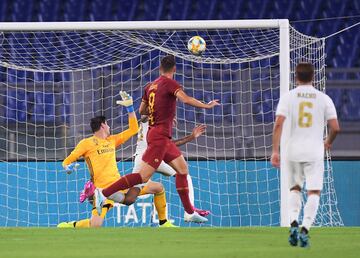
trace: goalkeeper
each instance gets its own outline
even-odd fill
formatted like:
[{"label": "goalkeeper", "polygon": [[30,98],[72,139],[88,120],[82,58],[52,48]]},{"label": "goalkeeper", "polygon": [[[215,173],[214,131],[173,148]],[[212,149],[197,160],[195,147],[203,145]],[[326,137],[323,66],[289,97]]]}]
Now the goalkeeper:
[{"label": "goalkeeper", "polygon": [[[125,91],[119,91],[122,99],[116,103],[126,107],[129,114],[129,129],[114,135],[110,135],[110,128],[104,116],[99,116],[91,119],[90,125],[93,132],[93,136],[83,139],[63,162],[64,169],[69,173],[76,171],[78,164],[73,162],[84,156],[90,173],[91,180],[97,188],[103,188],[107,187],[115,182],[121,177],[118,170],[116,160],[116,156],[115,152],[117,147],[124,143],[130,138],[138,132],[138,125],[133,106],[132,98]],[[166,197],[162,184],[155,182],[151,182],[142,189],[135,187],[131,188],[127,191],[120,191],[113,194],[112,199],[107,201],[99,214],[94,207],[91,219],[87,219],[75,222],[64,222],[59,224],[58,227],[98,227],[102,225],[105,216],[108,210],[113,207],[114,201],[128,205],[134,202],[137,195],[151,194],[155,194],[154,201],[159,216],[160,226],[169,227],[174,226],[166,218]]]}]

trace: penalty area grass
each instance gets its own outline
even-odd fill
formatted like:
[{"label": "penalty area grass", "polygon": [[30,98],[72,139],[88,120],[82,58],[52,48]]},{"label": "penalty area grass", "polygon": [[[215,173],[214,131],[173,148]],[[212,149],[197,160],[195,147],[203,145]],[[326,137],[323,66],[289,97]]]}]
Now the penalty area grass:
[{"label": "penalty area grass", "polygon": [[28,258],[41,257],[51,258],[56,257],[126,257],[157,257],[190,257],[205,258],[214,257],[220,258],[225,257],[264,257],[268,258],[295,257],[327,258],[334,257],[359,257],[360,243],[360,227],[313,228],[310,233],[311,247],[306,249],[298,247],[290,247],[287,241],[288,229],[277,227],[252,227],[230,228],[113,228],[83,229],[31,228],[13,228],[0,228],[0,257],[12,258],[24,257]]}]

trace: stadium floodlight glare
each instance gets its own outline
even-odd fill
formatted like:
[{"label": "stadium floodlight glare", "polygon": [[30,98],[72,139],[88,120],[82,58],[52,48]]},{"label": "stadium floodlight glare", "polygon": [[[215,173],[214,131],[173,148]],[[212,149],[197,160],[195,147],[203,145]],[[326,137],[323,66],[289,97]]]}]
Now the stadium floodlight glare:
[{"label": "stadium floodlight glare", "polygon": [[[139,106],[144,85],[157,78],[160,58],[168,54],[175,55],[177,64],[176,78],[188,94],[204,100],[220,99],[221,107],[205,111],[201,111],[179,103],[177,109],[177,125],[174,132],[174,139],[190,133],[195,124],[207,124],[207,133],[193,142],[189,143],[182,149],[189,162],[189,166],[194,182],[196,206],[212,211],[208,226],[288,225],[287,202],[288,187],[285,168],[280,172],[272,168],[268,160],[271,154],[271,135],[274,119],[274,112],[280,95],[294,87],[294,67],[300,61],[312,62],[315,67],[315,87],[325,91],[325,39],[312,37],[300,33],[290,26],[288,20],[173,21],[129,22],[64,22],[42,23],[0,23],[0,75],[1,81],[0,102],[0,210],[0,226],[52,226],[61,221],[80,219],[89,214],[90,208],[78,202],[78,196],[89,174],[83,162],[77,173],[68,175],[61,169],[61,162],[81,139],[91,135],[89,121],[92,116],[103,114],[107,117],[113,133],[124,130],[127,125],[127,116],[125,111],[115,104],[119,90],[125,90],[133,96],[135,107]],[[327,154],[324,184],[316,225],[326,226],[343,225],[338,209],[332,174],[331,157]],[[120,219],[121,214],[115,214],[107,219],[107,225],[117,225],[117,221],[130,225],[148,225],[154,216],[138,203],[129,209],[113,209],[128,217]],[[177,196],[173,178],[157,177],[164,184],[168,194],[169,216],[177,221],[183,221],[183,209]],[[188,39],[197,35],[206,40],[206,51],[200,56],[192,55],[187,48]],[[117,154],[122,161],[130,161],[135,150],[136,138],[121,146]],[[119,162],[120,173],[130,173],[132,162]],[[152,202],[144,198],[139,202]]]}]

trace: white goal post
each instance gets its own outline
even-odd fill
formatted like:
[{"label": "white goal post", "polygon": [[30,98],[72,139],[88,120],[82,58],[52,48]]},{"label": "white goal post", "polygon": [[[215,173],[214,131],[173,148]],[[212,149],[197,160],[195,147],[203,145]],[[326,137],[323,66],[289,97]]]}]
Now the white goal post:
[{"label": "white goal post", "polygon": [[[193,125],[208,122],[208,133],[195,142],[187,145],[183,149],[190,161],[190,170],[195,181],[195,198],[198,206],[212,210],[214,218],[209,221],[212,226],[272,225],[289,226],[289,221],[287,200],[289,191],[286,173],[275,172],[268,162],[271,146],[269,131],[273,124],[274,112],[279,97],[294,86],[294,67],[298,61],[310,61],[316,66],[315,87],[325,90],[324,40],[303,35],[290,26],[288,19],[268,20],[151,21],[117,22],[96,22],[0,23],[1,58],[0,65],[5,90],[0,92],[0,118],[4,132],[4,139],[0,144],[0,175],[7,179],[1,183],[5,190],[0,193],[0,209],[17,210],[0,216],[3,225],[53,225],[64,219],[78,219],[88,213],[75,200],[84,180],[89,177],[85,164],[77,176],[71,178],[60,175],[59,161],[64,158],[80,139],[89,136],[87,120],[96,114],[105,113],[118,122],[111,125],[115,131],[122,131],[127,123],[121,110],[112,106],[118,90],[123,87],[133,93],[136,101],[140,100],[139,92],[145,83],[157,76],[159,57],[169,54],[176,55],[178,65],[177,78],[189,93],[204,98],[218,96],[224,101],[226,110],[207,113],[178,105],[180,126],[175,130],[175,138],[190,133]],[[325,181],[328,191],[321,204],[326,214],[330,209],[331,214],[317,219],[317,225],[341,225],[342,221],[337,209],[337,202],[330,168]],[[190,55],[185,48],[189,36],[201,34],[207,42],[207,49],[202,57]],[[159,177],[169,192],[169,215],[181,220],[182,212],[179,202],[173,203],[176,194],[172,180]],[[129,160],[133,154],[135,141],[130,141],[118,154],[118,159]],[[36,200],[19,192],[17,188],[38,192]],[[33,190],[31,186],[33,178],[36,184],[46,184],[46,190]],[[122,173],[130,173],[132,165],[119,164]],[[44,131],[44,143],[38,143],[39,128]],[[24,204],[37,206],[29,212],[22,208]],[[29,100],[32,107],[20,103]],[[50,170],[57,175],[47,175]],[[14,199],[17,205],[10,206]],[[36,173],[35,180],[30,173]],[[58,211],[50,211],[50,206]],[[48,160],[54,163],[49,167]]]},{"label": "white goal post", "polygon": [[280,28],[280,26],[289,27],[289,21],[286,19],[272,19],[270,20],[202,20],[180,21],[133,21],[129,22],[125,21],[117,22],[112,21],[110,22],[48,22],[44,23],[34,22],[21,23],[17,22],[0,22],[1,31],[88,31],[121,30],[181,30],[185,29],[187,30],[194,29],[198,30],[205,29],[231,29],[233,28],[238,29],[245,28],[243,29],[262,28]]}]

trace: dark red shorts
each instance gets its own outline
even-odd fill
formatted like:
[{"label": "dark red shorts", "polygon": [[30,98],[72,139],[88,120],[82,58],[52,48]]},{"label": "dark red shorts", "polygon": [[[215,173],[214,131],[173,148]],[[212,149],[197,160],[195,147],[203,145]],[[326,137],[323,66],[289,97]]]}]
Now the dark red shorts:
[{"label": "dark red shorts", "polygon": [[168,163],[182,155],[181,151],[178,148],[168,136],[162,134],[162,128],[154,127],[149,129],[147,136],[148,147],[142,157],[142,160],[147,163],[155,169],[157,169],[162,161]]}]

